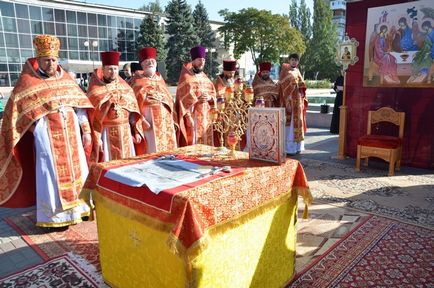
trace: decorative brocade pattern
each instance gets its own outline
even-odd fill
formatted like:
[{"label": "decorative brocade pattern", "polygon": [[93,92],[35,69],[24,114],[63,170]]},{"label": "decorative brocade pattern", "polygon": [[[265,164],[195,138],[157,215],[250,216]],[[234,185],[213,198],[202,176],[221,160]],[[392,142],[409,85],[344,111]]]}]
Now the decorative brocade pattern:
[{"label": "decorative brocade pattern", "polygon": [[[213,84],[209,78],[203,73],[196,75],[191,72],[192,66],[190,62],[182,67],[182,69],[176,94],[180,131],[180,138],[178,142],[179,146],[183,146],[195,144],[203,144],[213,146],[213,124],[210,111],[211,107],[209,102],[213,101],[216,104],[216,92]],[[193,110],[195,122],[195,127],[188,127],[185,119],[192,109]],[[200,102],[199,97],[206,94],[213,100],[207,102]]]},{"label": "decorative brocade pattern", "polygon": [[13,90],[10,98],[6,106],[0,133],[0,204],[2,204],[12,197],[20,183],[23,171],[21,165],[16,156],[17,145],[31,125],[48,114],[61,109],[70,107],[88,109],[90,112],[93,108],[92,104],[76,83],[58,66],[58,78],[42,79],[36,71],[38,70],[38,64],[35,58],[29,58],[24,65],[23,70]]},{"label": "decorative brocade pattern", "polygon": [[[258,206],[287,197],[293,193],[300,193],[305,198],[305,203],[310,204],[312,198],[308,189],[308,184],[302,167],[298,161],[289,159],[281,165],[275,165],[265,162],[249,160],[247,153],[237,152],[237,159],[218,158],[210,159],[208,154],[216,152],[213,147],[201,145],[195,145],[174,150],[178,154],[198,158],[204,161],[218,161],[219,165],[229,165],[233,167],[240,167],[245,169],[243,174],[212,181],[176,194],[173,199],[172,209],[170,213],[156,209],[152,206],[146,204],[99,187],[98,192],[101,196],[105,197],[153,218],[158,222],[174,224],[172,231],[172,243],[174,251],[179,253],[186,252],[205,234],[207,230],[224,221],[235,218],[250,211]],[[85,189],[90,190],[95,189],[103,169],[129,162],[127,160],[101,163],[92,167],[91,172],[85,185]],[[150,154],[154,157],[159,154]]]}]

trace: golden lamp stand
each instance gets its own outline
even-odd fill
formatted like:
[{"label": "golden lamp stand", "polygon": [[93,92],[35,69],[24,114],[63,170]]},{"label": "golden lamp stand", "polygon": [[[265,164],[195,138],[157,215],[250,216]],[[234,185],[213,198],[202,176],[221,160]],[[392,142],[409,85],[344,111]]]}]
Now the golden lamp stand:
[{"label": "golden lamp stand", "polygon": [[242,135],[244,135],[247,129],[248,110],[252,104],[254,96],[252,87],[248,87],[243,90],[244,84],[240,81],[236,81],[233,87],[227,87],[225,93],[224,97],[221,96],[217,98],[217,108],[214,115],[214,129],[219,133],[220,141],[220,151],[226,151],[224,138],[226,134],[226,143],[230,150],[229,154],[231,157],[235,157],[235,150],[237,145],[241,140]]}]

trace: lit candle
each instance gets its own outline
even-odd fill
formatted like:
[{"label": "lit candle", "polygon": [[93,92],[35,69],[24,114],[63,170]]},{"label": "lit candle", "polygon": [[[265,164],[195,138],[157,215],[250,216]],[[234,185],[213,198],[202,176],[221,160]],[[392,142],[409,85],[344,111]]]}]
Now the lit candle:
[{"label": "lit candle", "polygon": [[254,96],[254,92],[253,90],[250,86],[248,87],[244,90],[244,98],[245,100],[248,104],[252,104]]},{"label": "lit candle", "polygon": [[217,97],[217,108],[219,111],[223,111],[225,108],[225,98],[223,97]]},{"label": "lit candle", "polygon": [[227,103],[231,102],[233,97],[234,97],[234,93],[231,87],[227,87],[225,91],[225,94],[226,102],[229,102]]}]

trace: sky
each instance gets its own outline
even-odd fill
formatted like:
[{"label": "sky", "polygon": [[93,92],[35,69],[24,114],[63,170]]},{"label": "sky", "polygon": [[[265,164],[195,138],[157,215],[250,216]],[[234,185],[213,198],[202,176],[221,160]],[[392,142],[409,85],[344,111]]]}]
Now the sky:
[{"label": "sky", "polygon": [[[207,10],[210,20],[223,21],[223,20],[217,12],[226,8],[233,12],[238,11],[244,8],[251,7],[269,10],[276,14],[288,14],[289,8],[290,0],[241,0],[236,1],[232,0],[201,0]],[[79,0],[77,1],[89,3],[108,5],[112,6],[136,9],[144,5],[155,1],[143,0],[126,0],[122,1],[116,0]],[[200,0],[187,0],[187,2],[193,9]],[[313,10],[313,0],[305,0],[312,14]],[[160,5],[164,8],[170,0],[160,0]]]}]

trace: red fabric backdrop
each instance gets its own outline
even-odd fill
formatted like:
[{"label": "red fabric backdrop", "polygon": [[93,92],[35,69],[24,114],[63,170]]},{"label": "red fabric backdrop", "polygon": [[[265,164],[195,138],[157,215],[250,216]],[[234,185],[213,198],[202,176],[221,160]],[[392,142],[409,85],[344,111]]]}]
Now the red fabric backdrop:
[{"label": "red fabric backdrop", "polygon": [[347,4],[347,32],[350,38],[355,38],[360,44],[357,51],[359,62],[347,69],[346,98],[346,103],[348,107],[348,122],[346,142],[346,154],[352,157],[356,157],[357,139],[366,133],[368,111],[377,109],[383,106],[387,106],[406,113],[403,147],[402,164],[411,166],[425,168],[434,168],[434,83],[432,88],[371,88],[363,87],[363,73],[367,16],[368,8],[407,2],[402,0],[365,0]]}]

